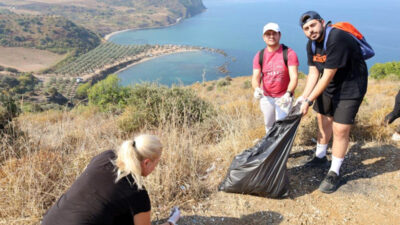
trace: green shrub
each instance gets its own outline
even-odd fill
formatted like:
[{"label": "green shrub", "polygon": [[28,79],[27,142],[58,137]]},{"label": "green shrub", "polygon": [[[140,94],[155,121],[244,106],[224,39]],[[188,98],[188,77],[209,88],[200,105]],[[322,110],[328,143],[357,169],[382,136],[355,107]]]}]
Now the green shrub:
[{"label": "green shrub", "polygon": [[9,72],[16,73],[20,72],[16,69],[14,68],[6,68],[5,70]]},{"label": "green shrub", "polygon": [[88,91],[89,104],[93,105],[100,106],[102,110],[107,111],[121,109],[126,106],[126,102],[129,95],[129,88],[120,86],[119,83],[119,78],[115,75],[110,75],[105,79],[97,83],[91,87]]},{"label": "green shrub", "polygon": [[54,87],[50,87],[50,88],[46,90],[46,94],[51,97],[55,97],[58,93],[57,89]]},{"label": "green shrub", "polygon": [[40,103],[28,103],[23,105],[22,110],[24,112],[42,112],[43,110],[43,109]]},{"label": "green shrub", "polygon": [[386,63],[377,63],[372,66],[369,72],[370,72],[370,74],[371,78],[378,79],[383,79],[389,77],[392,79],[400,79],[400,62],[388,62]]},{"label": "green shrub", "polygon": [[87,98],[88,96],[88,92],[91,86],[91,83],[89,82],[85,83],[83,83],[78,86],[77,88],[75,97],[81,99]]},{"label": "green shrub", "polygon": [[0,96],[0,131],[4,129],[4,128],[12,119],[18,115],[19,111],[19,110],[14,100],[11,96],[7,95],[6,95],[2,93]]},{"label": "green shrub", "polygon": [[217,87],[221,87],[230,85],[230,81],[224,78],[220,79],[217,81]]},{"label": "green shrub", "polygon": [[162,124],[171,123],[180,126],[184,124],[190,125],[204,120],[214,114],[214,111],[212,105],[199,98],[192,90],[179,87],[175,87],[169,88],[164,86],[153,84],[141,84],[132,88],[131,95],[128,101],[128,106],[120,117],[119,120],[119,127],[126,132],[130,132],[135,131],[143,127],[156,127]]},{"label": "green shrub", "polygon": [[4,85],[8,85],[10,92],[15,92],[19,94],[23,94],[34,90],[36,85],[39,83],[39,80],[36,78],[30,73],[24,73],[16,78],[12,78],[12,76],[10,79],[4,78],[6,79],[3,84]]},{"label": "green shrub", "polygon": [[48,83],[52,85],[55,84],[56,84],[57,80],[57,78],[55,77],[51,77]]},{"label": "green shrub", "polygon": [[232,79],[228,74],[224,79],[227,81],[230,81],[228,82],[232,81]]},{"label": "green shrub", "polygon": [[252,87],[251,82],[250,80],[246,80],[242,85],[243,90],[244,89],[248,89]]},{"label": "green shrub", "polygon": [[298,79],[304,79],[308,76],[306,74],[300,71],[298,74]]},{"label": "green shrub", "polygon": [[5,89],[5,90],[10,89],[16,87],[19,83],[18,79],[14,77],[5,75],[0,77],[0,88]]}]

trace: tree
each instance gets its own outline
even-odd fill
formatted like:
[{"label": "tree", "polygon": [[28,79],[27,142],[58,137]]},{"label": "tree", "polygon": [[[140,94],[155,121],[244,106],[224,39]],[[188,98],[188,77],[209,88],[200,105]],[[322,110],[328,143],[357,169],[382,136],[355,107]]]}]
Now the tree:
[{"label": "tree", "polygon": [[8,123],[12,121],[12,119],[18,115],[19,111],[19,110],[14,100],[11,96],[7,95],[4,93],[3,92],[0,96],[0,133]]},{"label": "tree", "polygon": [[100,106],[103,110],[112,110],[117,108],[121,108],[125,106],[127,102],[127,98],[129,97],[129,88],[123,87],[119,85],[120,79],[114,74],[108,76],[105,80],[100,81],[88,90],[89,104]]}]

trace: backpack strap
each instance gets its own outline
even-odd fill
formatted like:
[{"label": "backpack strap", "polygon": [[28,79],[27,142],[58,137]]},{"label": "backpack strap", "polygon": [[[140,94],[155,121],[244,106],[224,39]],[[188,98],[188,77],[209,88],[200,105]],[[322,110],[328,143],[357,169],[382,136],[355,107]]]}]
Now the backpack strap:
[{"label": "backpack strap", "polygon": [[261,74],[260,81],[262,81],[263,74],[262,69],[263,64],[263,60],[264,56],[263,58],[265,48],[263,48],[263,49],[259,51],[259,58],[260,72]]},{"label": "backpack strap", "polygon": [[[332,29],[331,21],[328,21],[327,25],[326,23],[325,34],[323,46],[323,50],[326,51],[326,46],[327,42],[330,32]],[[314,41],[311,42],[311,47],[313,55],[315,55],[316,49],[316,42]]]},{"label": "backpack strap", "polygon": [[288,68],[288,47],[286,45],[282,44],[283,56],[284,62],[287,68]]}]

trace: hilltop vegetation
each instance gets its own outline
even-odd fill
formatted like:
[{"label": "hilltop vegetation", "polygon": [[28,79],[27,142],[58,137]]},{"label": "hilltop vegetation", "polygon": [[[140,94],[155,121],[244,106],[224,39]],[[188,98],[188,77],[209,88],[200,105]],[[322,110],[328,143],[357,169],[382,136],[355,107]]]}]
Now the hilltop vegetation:
[{"label": "hilltop vegetation", "polygon": [[55,2],[48,0],[34,1],[22,0],[17,2],[9,0],[0,0],[4,4],[0,8],[10,8],[16,12],[22,11],[25,13],[29,12],[34,14],[51,15],[56,15],[64,17],[97,33],[104,35],[116,31],[126,29],[152,27],[164,26],[176,23],[179,18],[184,18],[192,16],[204,10],[205,8],[201,0],[116,0],[83,0]]},{"label": "hilltop vegetation", "polygon": [[100,44],[100,37],[91,31],[80,26],[62,17],[56,16],[40,16],[16,14],[11,12],[4,11],[0,13],[0,45],[8,47],[20,47],[35,48],[49,51],[60,54],[64,54],[68,52],[73,53],[72,55],[75,55],[86,52],[94,48]]},{"label": "hilltop vegetation", "polygon": [[400,80],[400,61],[392,61],[394,62],[381,63],[377,63],[372,66],[370,70],[370,74],[372,78],[379,79],[389,78],[394,79]]}]

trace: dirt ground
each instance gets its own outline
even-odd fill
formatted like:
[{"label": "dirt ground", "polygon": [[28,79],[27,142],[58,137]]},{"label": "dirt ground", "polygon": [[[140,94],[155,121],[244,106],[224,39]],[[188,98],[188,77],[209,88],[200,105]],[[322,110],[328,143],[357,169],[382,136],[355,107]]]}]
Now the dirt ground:
[{"label": "dirt ground", "polygon": [[293,149],[288,161],[288,172],[290,179],[290,192],[289,197],[282,199],[272,199],[254,196],[218,192],[212,195],[204,202],[188,203],[190,206],[182,206],[182,217],[178,224],[224,224],[228,225],[251,224],[400,224],[400,150],[396,143],[383,145],[375,143],[352,143],[341,170],[342,181],[337,191],[331,194],[325,194],[317,190],[319,185],[329,168],[307,168],[301,165],[308,155],[313,154],[312,147]]},{"label": "dirt ground", "polygon": [[64,56],[53,53],[48,51],[35,49],[16,47],[0,47],[0,65],[4,67],[11,67],[23,72],[27,72],[38,71],[47,68],[52,65],[61,60]]}]

